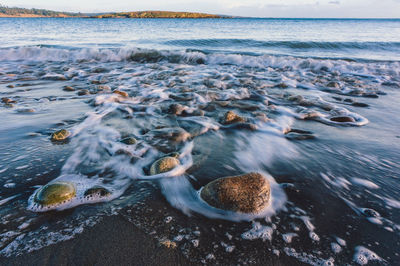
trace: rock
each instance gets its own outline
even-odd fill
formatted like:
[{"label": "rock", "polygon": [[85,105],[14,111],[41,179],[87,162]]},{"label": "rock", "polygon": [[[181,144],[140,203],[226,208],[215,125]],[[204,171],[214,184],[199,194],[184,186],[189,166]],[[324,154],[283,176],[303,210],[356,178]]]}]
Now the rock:
[{"label": "rock", "polygon": [[43,79],[49,80],[62,81],[68,80],[67,79],[64,75],[60,74],[52,73],[50,73],[45,75],[44,74]]},{"label": "rock", "polygon": [[280,83],[274,86],[277,88],[288,88],[288,85],[286,83],[282,82],[283,83]]},{"label": "rock", "polygon": [[34,201],[44,206],[54,205],[56,204],[60,204],[72,199],[76,195],[76,191],[75,187],[72,183],[64,182],[56,182],[54,183],[45,185],[36,193],[34,197]]},{"label": "rock", "polygon": [[268,180],[262,174],[254,172],[253,172],[237,176],[220,178],[209,183],[203,188],[200,195],[203,200],[213,207],[230,211],[246,213],[259,213],[268,205],[270,197],[270,185]]},{"label": "rock", "polygon": [[134,155],[129,151],[124,149],[119,149],[113,154],[117,156],[120,155],[125,155],[131,157]]},{"label": "rock", "polygon": [[190,112],[187,110],[183,110],[182,112],[182,116],[204,116],[205,112],[203,110],[195,109],[197,110],[192,110],[194,111]]},{"label": "rock", "polygon": [[340,88],[340,86],[338,82],[330,81],[332,82],[330,82],[325,86],[332,88],[338,88],[336,89]]},{"label": "rock", "polygon": [[150,171],[150,175],[154,175],[170,171],[171,170],[180,164],[179,160],[173,157],[164,157],[154,162],[151,166]]},{"label": "rock", "polygon": [[107,85],[98,85],[96,89],[97,89],[98,92],[109,92],[111,91],[111,87]]},{"label": "rock", "polygon": [[10,104],[15,103],[17,102],[9,98],[5,97],[4,97],[0,99],[2,100],[1,101],[6,104]]},{"label": "rock", "polygon": [[250,130],[254,131],[258,129],[257,125],[252,123],[243,123],[239,122],[241,123],[235,123],[227,126],[221,127],[224,129],[237,129],[242,130],[240,129]]},{"label": "rock", "polygon": [[66,91],[70,92],[75,91],[75,88],[74,88],[70,86],[64,86],[63,90]]},{"label": "rock", "polygon": [[301,95],[292,95],[288,97],[288,100],[291,101],[299,102],[304,101],[304,97]]},{"label": "rock", "polygon": [[87,95],[91,94],[90,93],[89,90],[85,89],[81,89],[83,90],[79,90],[77,94],[80,96]]},{"label": "rock", "polygon": [[111,195],[111,192],[105,188],[100,186],[95,186],[85,191],[84,196],[87,197],[106,197]]},{"label": "rock", "polygon": [[185,141],[192,136],[186,131],[182,128],[178,127],[173,127],[175,128],[163,128],[150,131],[149,133],[151,137],[158,138],[167,139],[176,142],[181,142]]},{"label": "rock", "polygon": [[368,208],[362,208],[361,210],[364,215],[368,217],[376,217],[374,218],[380,217],[380,214],[376,211],[372,209]]},{"label": "rock", "polygon": [[93,69],[92,68],[92,73],[101,73],[109,71],[108,70],[108,69],[101,67],[97,67]]},{"label": "rock", "polygon": [[369,107],[369,105],[365,103],[358,102],[354,102],[353,101],[352,106],[359,107]]},{"label": "rock", "polygon": [[113,93],[117,94],[124,97],[129,97],[128,93],[123,91],[118,90],[114,90]]},{"label": "rock", "polygon": [[137,140],[133,137],[127,137],[123,139],[122,138],[121,142],[128,145],[132,145],[137,143]]},{"label": "rock", "polygon": [[6,88],[14,88],[15,86],[11,84],[6,86],[8,87]]},{"label": "rock", "polygon": [[161,242],[159,243],[167,248],[171,249],[175,249],[177,246],[178,245],[174,242],[170,240],[162,240],[164,241],[159,241]]},{"label": "rock", "polygon": [[226,112],[222,120],[222,124],[227,125],[235,123],[240,123],[246,122],[246,119],[238,115],[234,112],[233,111],[230,111]]},{"label": "rock", "polygon": [[51,140],[54,141],[61,141],[65,140],[70,136],[70,132],[69,131],[65,129],[61,129],[61,130],[54,132],[51,136]]},{"label": "rock", "polygon": [[168,154],[164,157],[172,157],[178,159],[180,155],[180,153],[178,152],[172,152]]},{"label": "rock", "polygon": [[169,106],[168,113],[176,115],[181,115],[182,113],[186,108],[186,107],[180,104],[172,104]]},{"label": "rock", "polygon": [[343,123],[348,122],[354,123],[355,121],[356,120],[352,117],[346,116],[337,116],[335,117],[331,117],[330,120],[335,122],[339,122]]},{"label": "rock", "polygon": [[315,136],[311,134],[302,134],[294,132],[290,132],[284,136],[287,137],[285,138],[292,140],[302,140],[315,139]]},{"label": "rock", "polygon": [[17,112],[20,113],[31,113],[35,112],[35,110],[31,108],[21,108],[17,109]]}]

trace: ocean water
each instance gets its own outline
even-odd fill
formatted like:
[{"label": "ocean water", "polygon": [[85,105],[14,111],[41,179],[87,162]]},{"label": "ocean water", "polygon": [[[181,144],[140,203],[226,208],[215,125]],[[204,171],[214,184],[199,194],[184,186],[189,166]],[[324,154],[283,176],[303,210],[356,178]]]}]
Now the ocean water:
[{"label": "ocean water", "polygon": [[[396,265],[400,260],[400,132],[400,20],[278,19],[50,19],[0,18],[0,65],[0,119],[0,260],[25,254],[58,242],[78,238],[84,229],[102,221],[100,217],[116,215],[124,217],[161,242],[167,239],[175,242],[182,254],[195,263],[261,263],[263,256],[294,259],[300,263],[323,265],[363,264]],[[264,211],[256,215],[228,212],[208,206],[198,195],[202,187],[216,178],[241,174],[253,171],[262,172],[271,184],[271,202]],[[54,181],[73,182],[77,195],[70,201],[47,208],[35,202],[35,193],[43,185]],[[164,174],[150,175],[149,168],[153,162],[171,152],[179,152],[179,166]],[[238,125],[225,125],[222,121],[226,111],[234,111],[247,121]],[[50,142],[51,133],[64,128],[70,131],[68,142]],[[110,194],[86,197],[87,190],[100,185]],[[138,140],[134,145],[126,145],[120,140],[131,135]],[[113,93],[114,89],[128,93],[128,97]],[[161,213],[150,211],[159,208]]]}]

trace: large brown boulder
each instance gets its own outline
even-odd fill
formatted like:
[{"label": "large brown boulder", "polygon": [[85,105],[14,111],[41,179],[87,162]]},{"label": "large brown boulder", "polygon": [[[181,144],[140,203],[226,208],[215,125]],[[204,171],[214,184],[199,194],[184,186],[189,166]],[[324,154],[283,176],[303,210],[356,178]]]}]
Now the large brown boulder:
[{"label": "large brown boulder", "polygon": [[252,172],[246,174],[237,176],[220,178],[209,183],[203,188],[200,195],[202,199],[212,206],[216,208],[232,211],[246,213],[259,213],[268,205],[270,197],[270,184],[266,177],[259,173]]}]

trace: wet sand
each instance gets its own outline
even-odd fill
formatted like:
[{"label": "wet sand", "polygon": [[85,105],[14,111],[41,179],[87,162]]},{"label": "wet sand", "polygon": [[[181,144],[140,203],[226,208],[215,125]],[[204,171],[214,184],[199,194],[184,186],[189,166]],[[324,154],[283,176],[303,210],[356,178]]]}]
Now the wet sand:
[{"label": "wet sand", "polygon": [[[200,238],[200,244],[198,248],[191,248],[189,253],[185,253],[186,246],[177,243],[177,247],[167,247],[162,244],[164,237],[172,235],[175,230],[181,226],[191,227],[197,221],[189,217],[177,221],[178,225],[173,226],[174,222],[166,226],[163,222],[165,213],[174,214],[178,217],[182,217],[176,210],[168,206],[157,196],[146,200],[147,210],[143,211],[140,204],[121,211],[122,215],[106,216],[102,217],[100,222],[94,226],[86,229],[80,234],[69,240],[50,245],[35,251],[18,256],[13,256],[6,258],[0,256],[0,265],[125,265],[201,265],[208,264],[231,265],[240,264],[273,265],[307,265],[283,254],[279,256],[272,255],[268,252],[257,252],[257,257],[238,258],[237,250],[232,253],[228,253],[220,249],[214,253],[215,259],[199,261],[198,258],[204,256],[204,251],[211,249],[214,244],[214,240],[218,240],[224,232],[212,233],[209,228],[221,226],[231,226],[235,224],[220,220],[208,220],[204,218],[198,217],[201,232],[207,231],[204,236]],[[264,249],[269,244],[261,241],[248,241],[245,247],[240,248],[240,252],[246,254],[245,250],[255,251]],[[156,230],[150,227],[142,229],[151,219]],[[142,218],[138,215],[142,213]],[[202,243],[207,246],[202,247]]]}]

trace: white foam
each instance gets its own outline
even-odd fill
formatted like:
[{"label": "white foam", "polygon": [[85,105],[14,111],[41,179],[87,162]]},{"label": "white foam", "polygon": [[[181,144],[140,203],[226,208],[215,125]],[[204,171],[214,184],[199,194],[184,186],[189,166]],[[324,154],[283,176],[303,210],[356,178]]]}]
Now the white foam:
[{"label": "white foam", "polygon": [[287,234],[282,234],[282,236],[283,240],[287,243],[291,243],[293,238],[299,235],[295,233],[285,233]]},{"label": "white foam", "polygon": [[260,239],[264,241],[268,240],[271,241],[272,239],[272,235],[274,230],[270,226],[266,226],[262,225],[258,222],[253,222],[252,228],[248,231],[244,232],[241,236],[243,239],[250,240]]},{"label": "white foam", "polygon": [[351,181],[355,184],[359,185],[372,189],[376,189],[380,188],[379,186],[372,182],[371,181],[359,178],[354,178],[356,177],[352,178],[351,177]]},{"label": "white foam", "polygon": [[362,246],[357,246],[355,249],[355,254],[354,252],[353,260],[360,265],[364,265],[368,264],[369,261],[383,261],[376,253]]}]

